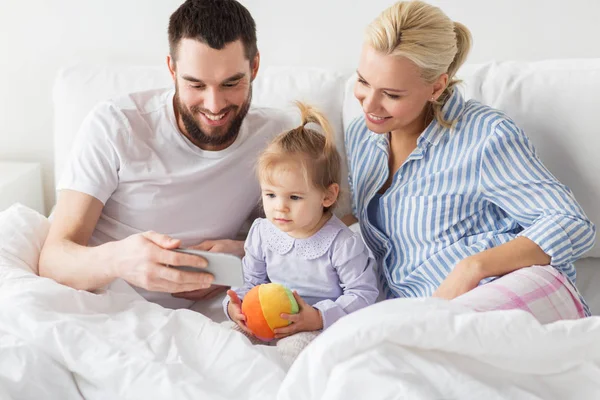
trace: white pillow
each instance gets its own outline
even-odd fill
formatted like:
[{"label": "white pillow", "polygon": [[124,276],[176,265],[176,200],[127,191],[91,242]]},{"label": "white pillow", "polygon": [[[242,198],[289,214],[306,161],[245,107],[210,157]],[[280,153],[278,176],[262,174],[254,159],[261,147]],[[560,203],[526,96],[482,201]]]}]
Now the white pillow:
[{"label": "white pillow", "polygon": [[343,120],[342,122],[344,133],[355,118],[363,115],[362,108],[359,102],[354,95],[354,87],[356,83],[357,78],[357,74],[353,74],[348,78],[346,79],[344,87],[344,102],[342,110],[342,116]]},{"label": "white pillow", "polygon": [[342,109],[344,98],[344,86],[347,77],[338,72],[316,68],[302,67],[268,67],[259,73],[254,84],[253,105],[290,110],[298,116],[297,120],[300,124],[300,114],[293,104],[294,101],[301,101],[314,106],[322,112],[331,124],[335,134],[335,142],[341,161],[341,172],[340,195],[334,212],[339,218],[351,213],[351,202],[348,181],[348,172],[344,139],[344,130],[342,122]]},{"label": "white pillow", "polygon": [[50,228],[50,223],[47,218],[35,211],[21,204],[17,203],[6,210],[0,213],[0,268],[8,266],[11,267],[16,267],[33,274],[38,274],[38,265],[41,249]]}]

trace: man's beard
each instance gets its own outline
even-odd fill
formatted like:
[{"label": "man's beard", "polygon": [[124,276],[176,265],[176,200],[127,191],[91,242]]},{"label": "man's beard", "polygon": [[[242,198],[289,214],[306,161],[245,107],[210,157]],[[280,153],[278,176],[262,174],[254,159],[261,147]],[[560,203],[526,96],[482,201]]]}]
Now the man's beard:
[{"label": "man's beard", "polygon": [[212,115],[212,113],[198,106],[195,106],[188,110],[181,102],[179,98],[178,88],[176,85],[176,90],[174,98],[174,104],[181,118],[187,133],[195,143],[199,145],[216,146],[221,146],[233,143],[239,133],[241,125],[249,110],[252,97],[252,86],[250,86],[248,96],[245,102],[240,106],[229,106],[224,109],[220,110],[218,114],[221,114],[225,112],[236,113],[229,125],[230,126],[217,127],[211,135],[207,135],[202,129],[199,122],[193,117],[201,112]]}]

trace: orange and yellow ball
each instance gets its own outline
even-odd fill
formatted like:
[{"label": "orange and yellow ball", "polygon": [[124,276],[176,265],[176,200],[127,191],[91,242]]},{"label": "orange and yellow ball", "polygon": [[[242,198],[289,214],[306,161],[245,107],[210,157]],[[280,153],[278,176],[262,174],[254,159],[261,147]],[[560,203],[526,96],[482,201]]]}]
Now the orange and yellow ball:
[{"label": "orange and yellow ball", "polygon": [[249,329],[261,340],[268,341],[274,338],[274,329],[287,326],[290,322],[280,317],[281,313],[294,314],[298,313],[299,309],[297,302],[290,290],[282,285],[274,283],[269,283],[253,287],[245,296],[242,303],[242,311],[246,318],[246,323]]}]

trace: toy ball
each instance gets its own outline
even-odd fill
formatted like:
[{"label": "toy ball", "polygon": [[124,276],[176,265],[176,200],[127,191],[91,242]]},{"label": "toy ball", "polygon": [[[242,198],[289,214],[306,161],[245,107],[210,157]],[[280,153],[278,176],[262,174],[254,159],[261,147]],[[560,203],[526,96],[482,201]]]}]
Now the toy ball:
[{"label": "toy ball", "polygon": [[259,285],[252,288],[245,296],[242,303],[242,311],[246,318],[247,327],[252,331],[255,336],[264,341],[268,341],[274,338],[274,329],[287,326],[290,322],[280,317],[281,313],[294,314],[298,313],[299,309],[297,302],[290,290],[282,285],[273,283]]}]

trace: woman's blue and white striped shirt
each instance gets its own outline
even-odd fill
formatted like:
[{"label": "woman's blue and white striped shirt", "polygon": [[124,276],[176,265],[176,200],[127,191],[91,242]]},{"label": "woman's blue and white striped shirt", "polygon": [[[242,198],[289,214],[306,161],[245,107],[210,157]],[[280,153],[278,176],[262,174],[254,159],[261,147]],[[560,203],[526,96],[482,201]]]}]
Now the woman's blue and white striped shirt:
[{"label": "woman's blue and white striped shirt", "polygon": [[377,259],[386,297],[417,297],[430,296],[459,261],[471,255],[507,242],[518,236],[525,236],[540,246],[551,258],[551,264],[574,282],[576,274],[573,262],[593,246],[595,238],[595,228],[576,201],[571,191],[554,177],[541,162],[528,138],[510,119],[499,111],[472,100],[465,102],[459,91],[455,89],[442,110],[446,118],[458,121],[453,130],[444,128],[434,120],[418,138],[416,148],[394,175],[391,187],[381,197],[376,194],[388,178],[389,135],[373,133],[366,127],[364,116],[354,120],[345,133],[354,215],[359,219],[364,238]]}]

